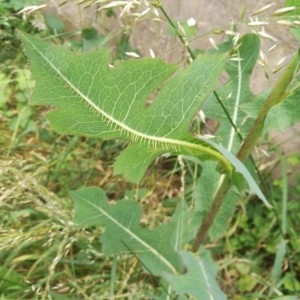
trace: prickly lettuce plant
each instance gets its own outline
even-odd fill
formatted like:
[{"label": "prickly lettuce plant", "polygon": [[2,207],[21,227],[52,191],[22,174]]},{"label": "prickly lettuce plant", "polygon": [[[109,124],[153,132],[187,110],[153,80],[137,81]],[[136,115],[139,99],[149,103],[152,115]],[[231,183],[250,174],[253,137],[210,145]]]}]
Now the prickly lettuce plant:
[{"label": "prickly lettuce plant", "polygon": [[[268,96],[261,105],[255,106],[255,114],[246,108],[256,100],[249,88],[249,79],[258,54],[259,42],[254,34],[246,35],[238,41],[238,47],[232,47],[232,43],[224,44],[217,53],[200,55],[186,68],[180,68],[157,59],[132,59],[113,66],[107,49],[81,54],[71,52],[63,47],[50,44],[23,33],[19,33],[29,60],[36,87],[30,104],[51,107],[47,117],[53,126],[59,133],[128,141],[128,146],[118,157],[114,166],[115,174],[121,174],[129,181],[138,182],[144,175],[148,167],[155,158],[165,153],[173,153],[194,161],[202,166],[202,175],[195,193],[196,201],[192,209],[184,200],[179,202],[170,222],[153,229],[145,228],[140,225],[141,215],[141,206],[132,200],[119,201],[115,204],[109,203],[104,192],[97,187],[85,187],[70,193],[75,202],[75,222],[77,226],[103,226],[105,230],[101,237],[104,254],[109,255],[130,253],[136,256],[148,272],[161,277],[167,297],[180,294],[183,300],[189,295],[199,299],[227,299],[215,280],[217,269],[206,251],[199,248],[208,232],[211,238],[220,237],[232,212],[240,190],[247,184],[251,193],[255,194],[268,206],[268,202],[251,174],[242,162],[247,158],[264,129],[265,121],[272,108],[281,103],[287,94],[287,90],[298,66],[298,54],[294,57]],[[192,120],[200,108],[204,108],[207,115],[218,120],[220,125],[215,142],[208,140],[190,130]],[[217,86],[220,75],[225,71],[229,74],[229,84]],[[215,100],[225,99],[223,107]],[[192,252],[185,251],[191,247]]]}]

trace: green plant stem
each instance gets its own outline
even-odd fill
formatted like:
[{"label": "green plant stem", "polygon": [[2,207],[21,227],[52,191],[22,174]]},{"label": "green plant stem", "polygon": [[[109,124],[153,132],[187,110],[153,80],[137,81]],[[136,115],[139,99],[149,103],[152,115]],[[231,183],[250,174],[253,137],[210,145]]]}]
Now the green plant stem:
[{"label": "green plant stem", "polygon": [[165,17],[170,25],[175,31],[182,43],[186,48],[188,52],[193,60],[197,57],[196,56],[192,49],[189,47],[189,43],[186,37],[181,33],[176,25],[172,20],[161,4],[160,1],[156,0],[158,1],[153,1],[153,5],[161,10],[162,13]]},{"label": "green plant stem", "polygon": [[284,98],[286,91],[294,76],[295,70],[297,69],[299,58],[299,50],[291,60],[289,64],[281,76],[280,76],[263,106],[259,113],[259,114],[254,123],[243,143],[236,157],[242,161],[243,161],[249,156],[262,132],[264,124],[265,119],[268,113],[272,107],[280,103]]}]

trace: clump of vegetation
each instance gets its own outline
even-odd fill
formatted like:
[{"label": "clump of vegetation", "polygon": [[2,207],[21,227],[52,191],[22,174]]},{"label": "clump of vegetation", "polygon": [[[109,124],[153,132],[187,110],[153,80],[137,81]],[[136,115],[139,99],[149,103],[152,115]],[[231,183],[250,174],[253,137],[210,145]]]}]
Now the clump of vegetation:
[{"label": "clump of vegetation", "polygon": [[[192,22],[178,23],[171,19],[161,2],[108,1],[100,10],[109,9],[108,17],[116,17],[121,4],[120,19],[123,25],[116,51],[111,56],[107,36],[91,28],[82,30],[80,41],[71,40],[54,18],[46,19],[47,29],[40,36],[54,35],[56,42],[67,44],[69,48],[51,44],[33,36],[37,31],[20,25],[19,35],[30,63],[30,70],[35,80],[35,87],[32,95],[33,82],[25,65],[14,60],[16,74],[13,88],[7,83],[4,90],[2,140],[4,151],[1,158],[1,242],[0,293],[3,298],[69,299],[70,294],[79,299],[215,299],[272,298],[284,296],[295,299],[299,296],[299,251],[297,233],[297,203],[287,200],[298,194],[289,194],[285,167],[287,158],[282,158],[282,179],[274,184],[271,178],[263,179],[258,166],[251,154],[258,142],[271,129],[281,129],[298,121],[297,109],[299,90],[299,53],[294,54],[270,90],[257,96],[250,89],[250,77],[260,54],[260,36],[269,37],[265,31],[240,35],[237,24],[227,35],[226,41],[218,44],[212,41],[214,48],[204,51],[191,48],[188,42],[189,34],[194,34]],[[135,23],[147,18],[164,18],[182,43],[186,53],[182,66],[167,63],[157,58],[142,58],[130,47],[130,35]],[[297,38],[299,7],[287,1],[286,8],[274,12],[290,24]],[[211,130],[207,120],[216,120],[217,126]],[[225,73],[227,82],[219,83],[219,77]],[[46,108],[47,120],[39,116]],[[4,82],[11,77],[8,73],[3,73]],[[271,8],[267,6],[258,11],[257,15]],[[51,130],[48,123],[57,131],[64,135],[58,135]],[[278,122],[279,116],[285,118],[285,123]],[[262,26],[258,20],[250,21],[258,26]]]}]

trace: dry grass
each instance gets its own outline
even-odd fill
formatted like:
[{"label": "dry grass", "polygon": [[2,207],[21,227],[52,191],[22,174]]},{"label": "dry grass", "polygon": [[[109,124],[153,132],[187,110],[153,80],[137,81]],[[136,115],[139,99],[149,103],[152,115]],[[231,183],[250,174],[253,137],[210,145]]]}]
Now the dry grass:
[{"label": "dry grass", "polygon": [[[8,127],[10,121],[7,117],[1,125],[3,151],[0,158],[0,262],[0,275],[2,279],[0,285],[0,295],[16,299],[57,299],[58,295],[74,294],[75,299],[147,299],[148,295],[154,295],[153,288],[157,286],[156,280],[145,274],[134,257],[104,257],[99,240],[101,233],[101,228],[79,229],[73,225],[73,203],[68,194],[68,190],[77,188],[83,185],[95,185],[104,188],[112,201],[132,196],[144,206],[143,223],[152,227],[162,221],[168,220],[174,208],[164,206],[160,200],[176,197],[180,192],[180,170],[174,158],[160,159],[149,171],[149,176],[139,185],[129,185],[121,177],[113,176],[112,163],[123,144],[81,138],[57,136],[42,124],[40,129],[24,135],[21,126],[17,132],[17,136],[23,136],[12,145],[11,133]],[[168,168],[171,176],[165,175]],[[38,110],[35,117],[40,118]]]}]

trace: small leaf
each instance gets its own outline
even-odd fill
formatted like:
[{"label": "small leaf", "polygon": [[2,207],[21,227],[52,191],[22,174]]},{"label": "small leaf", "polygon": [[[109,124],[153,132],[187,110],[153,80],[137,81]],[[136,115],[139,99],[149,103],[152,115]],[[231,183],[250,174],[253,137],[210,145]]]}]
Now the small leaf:
[{"label": "small leaf", "polygon": [[218,284],[215,279],[215,267],[209,258],[204,253],[199,259],[191,253],[187,252],[181,252],[182,258],[187,269],[187,273],[182,275],[177,275],[165,274],[164,277],[170,284],[175,291],[179,294],[188,294],[200,300],[204,299],[215,300],[224,300],[228,298],[225,295],[221,290]]},{"label": "small leaf", "polygon": [[141,262],[151,274],[160,275],[164,272],[173,273],[181,272],[183,266],[179,254],[174,250],[172,238],[175,229],[175,223],[171,223],[159,226],[158,228],[152,230],[140,227],[140,222],[142,209],[140,205],[133,201],[122,200],[114,204],[109,204],[104,192],[100,189],[95,187],[90,187],[71,192],[71,195],[75,202],[75,224],[81,227],[101,225],[105,227],[105,232],[101,235],[101,240],[103,244],[103,250],[106,255],[111,255],[125,253],[131,253],[137,256]]}]

